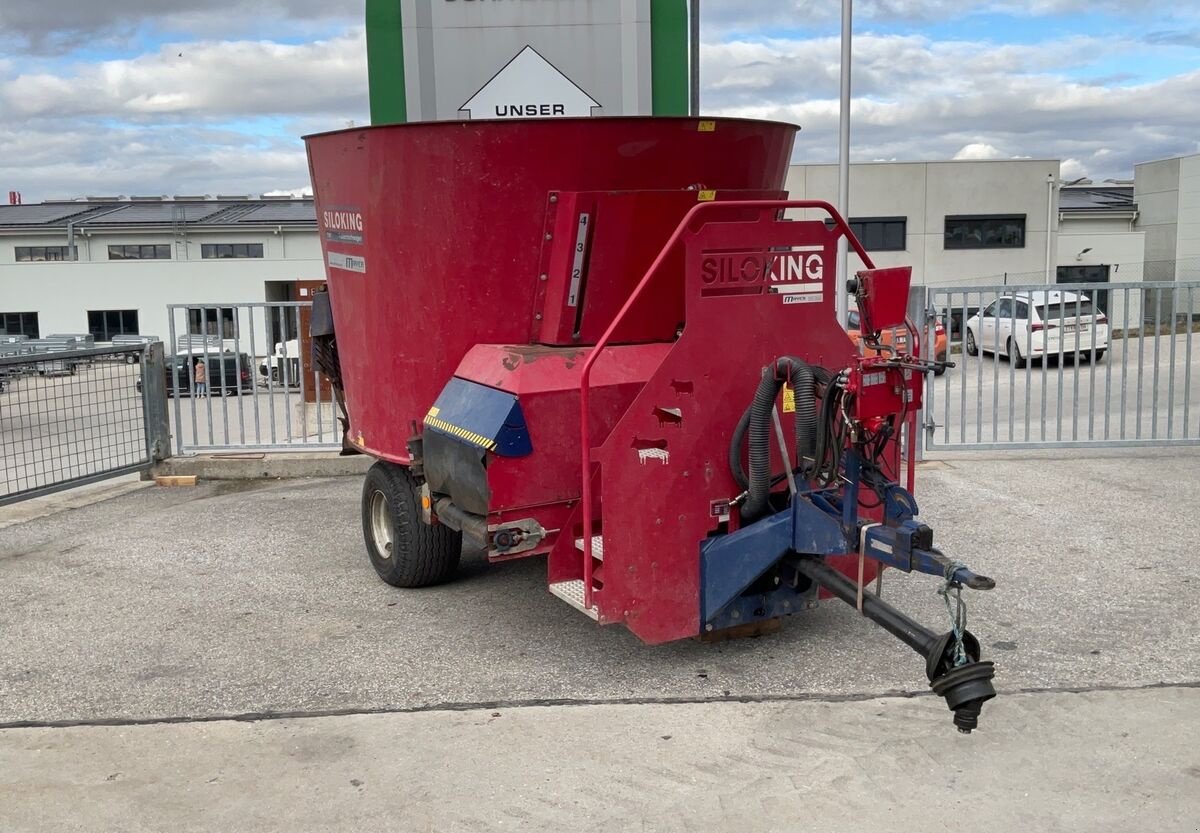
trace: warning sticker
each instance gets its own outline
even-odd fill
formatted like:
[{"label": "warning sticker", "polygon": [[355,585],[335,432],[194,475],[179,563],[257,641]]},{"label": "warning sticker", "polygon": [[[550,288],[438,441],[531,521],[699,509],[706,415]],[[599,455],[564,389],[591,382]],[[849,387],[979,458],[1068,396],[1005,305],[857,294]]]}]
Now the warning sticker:
[{"label": "warning sticker", "polygon": [[789,383],[785,383],[783,389],[783,413],[795,413],[795,394]]}]

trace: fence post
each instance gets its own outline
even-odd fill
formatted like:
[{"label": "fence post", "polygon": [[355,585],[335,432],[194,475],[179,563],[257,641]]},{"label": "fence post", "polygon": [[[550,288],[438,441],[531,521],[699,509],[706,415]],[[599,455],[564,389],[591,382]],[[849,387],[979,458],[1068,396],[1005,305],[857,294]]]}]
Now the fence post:
[{"label": "fence post", "polygon": [[164,345],[160,342],[154,342],[146,346],[141,358],[142,398],[148,456],[152,462],[158,462],[171,457],[170,426],[167,401],[165,356]]}]

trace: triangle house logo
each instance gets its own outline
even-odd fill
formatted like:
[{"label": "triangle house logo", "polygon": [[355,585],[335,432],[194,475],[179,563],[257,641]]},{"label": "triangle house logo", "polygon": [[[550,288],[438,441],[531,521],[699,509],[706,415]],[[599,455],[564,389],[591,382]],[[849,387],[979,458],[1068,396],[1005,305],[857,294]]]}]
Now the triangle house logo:
[{"label": "triangle house logo", "polygon": [[593,115],[593,108],[602,106],[530,45],[526,45],[500,70],[458,109],[470,119],[500,119],[542,117],[585,117]]}]

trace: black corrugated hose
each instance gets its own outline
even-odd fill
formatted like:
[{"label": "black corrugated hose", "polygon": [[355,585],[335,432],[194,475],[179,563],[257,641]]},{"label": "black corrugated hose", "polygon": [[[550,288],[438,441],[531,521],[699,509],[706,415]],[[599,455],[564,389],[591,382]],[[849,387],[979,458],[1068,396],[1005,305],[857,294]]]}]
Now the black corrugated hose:
[{"label": "black corrugated hose", "polygon": [[[748,498],[740,509],[743,520],[753,520],[765,513],[773,480],[770,470],[770,439],[772,431],[772,410],[783,383],[787,381],[794,392],[795,402],[795,433],[796,463],[803,478],[808,479],[817,445],[816,383],[827,385],[834,375],[824,368],[813,367],[797,357],[786,356],[776,359],[771,366],[764,368],[752,403],[735,428],[729,454],[731,472],[741,488],[748,490]],[[749,476],[743,471],[741,463],[743,440],[749,434]],[[788,466],[794,465],[786,451],[784,455]]]}]

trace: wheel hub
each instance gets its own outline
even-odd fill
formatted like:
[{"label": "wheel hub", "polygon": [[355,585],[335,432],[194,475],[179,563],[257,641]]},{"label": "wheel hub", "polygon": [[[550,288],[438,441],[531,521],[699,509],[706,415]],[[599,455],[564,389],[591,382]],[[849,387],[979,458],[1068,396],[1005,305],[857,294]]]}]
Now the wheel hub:
[{"label": "wheel hub", "polygon": [[391,514],[387,499],[382,491],[375,491],[371,497],[370,509],[373,544],[379,556],[385,559],[391,558],[393,545],[393,528]]}]

